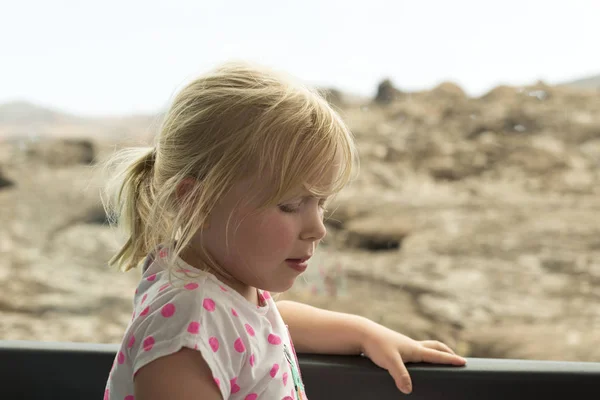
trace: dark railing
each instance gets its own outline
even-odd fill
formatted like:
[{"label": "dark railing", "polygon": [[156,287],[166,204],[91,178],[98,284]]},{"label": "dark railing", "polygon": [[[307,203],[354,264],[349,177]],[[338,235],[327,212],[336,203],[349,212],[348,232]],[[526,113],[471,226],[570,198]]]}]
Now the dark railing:
[{"label": "dark railing", "polygon": [[[539,399],[543,400],[564,399],[600,399],[600,363],[489,359],[467,358],[468,364],[463,367],[444,366],[428,364],[407,364],[413,383],[413,392],[409,397],[413,399],[432,400],[475,399],[479,400],[500,399]],[[20,341],[0,341],[0,399],[59,399],[63,400],[80,399],[102,399],[108,373],[119,345],[80,343],[55,343]],[[404,396],[395,386],[387,371],[380,369],[364,357],[348,356],[329,356],[302,354],[299,358],[309,400],[364,399],[398,399]]]}]

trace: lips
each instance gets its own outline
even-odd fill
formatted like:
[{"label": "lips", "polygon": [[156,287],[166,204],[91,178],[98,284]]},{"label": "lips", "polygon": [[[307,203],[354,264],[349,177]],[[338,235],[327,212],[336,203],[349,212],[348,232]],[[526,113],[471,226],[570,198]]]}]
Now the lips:
[{"label": "lips", "polygon": [[309,260],[310,256],[306,257],[285,259],[286,263],[293,269],[299,272],[303,272],[306,270],[308,266],[307,261]]},{"label": "lips", "polygon": [[307,262],[311,257],[313,255],[307,255],[309,256],[304,256],[300,258],[291,258],[285,260],[287,261],[291,261],[301,263]]},{"label": "lips", "polygon": [[286,261],[290,261],[300,263],[304,263],[309,260],[310,257],[305,257],[303,258],[292,258],[286,259]]}]

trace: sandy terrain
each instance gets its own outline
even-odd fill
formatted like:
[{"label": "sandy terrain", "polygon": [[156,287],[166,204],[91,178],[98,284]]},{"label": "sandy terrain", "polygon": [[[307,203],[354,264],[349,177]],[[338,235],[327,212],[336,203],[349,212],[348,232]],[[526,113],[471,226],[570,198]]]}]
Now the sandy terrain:
[{"label": "sandy terrain", "polygon": [[[467,98],[458,86],[448,83],[423,93],[404,93],[384,84],[376,100],[349,104],[335,91],[331,97],[356,135],[362,159],[360,178],[340,196],[328,221],[329,235],[305,280],[285,296],[333,309],[362,314],[418,339],[441,338],[467,356],[484,357],[600,361],[600,94],[538,85],[526,88],[500,87],[478,99]],[[128,321],[138,272],[123,274],[107,269],[106,262],[122,238],[105,224],[97,192],[102,184],[90,160],[103,158],[116,143],[110,135],[102,136],[98,121],[74,123],[44,115],[42,137],[19,136],[20,127],[33,125],[29,122],[0,119],[0,251],[0,339],[118,343]],[[140,117],[127,120],[126,136],[135,143],[147,140],[154,118]],[[63,142],[58,137],[86,140]],[[112,121],[112,134],[121,126]]]}]

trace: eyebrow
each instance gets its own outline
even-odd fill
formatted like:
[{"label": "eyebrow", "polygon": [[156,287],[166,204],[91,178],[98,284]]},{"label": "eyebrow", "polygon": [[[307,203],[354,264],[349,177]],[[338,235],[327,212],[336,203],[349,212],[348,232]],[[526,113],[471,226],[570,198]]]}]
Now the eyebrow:
[{"label": "eyebrow", "polygon": [[318,199],[326,199],[322,197],[318,197],[314,195],[297,195],[289,198],[289,200],[294,200],[298,199],[299,200]]},{"label": "eyebrow", "polygon": [[311,199],[326,200],[327,200],[329,196],[325,197],[320,197],[313,195],[306,195],[304,196],[300,196],[299,198],[303,200]]}]

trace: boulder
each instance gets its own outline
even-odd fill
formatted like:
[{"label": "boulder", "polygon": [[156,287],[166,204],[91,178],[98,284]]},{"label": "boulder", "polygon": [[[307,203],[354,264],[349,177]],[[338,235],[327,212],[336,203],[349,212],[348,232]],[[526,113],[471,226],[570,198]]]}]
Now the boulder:
[{"label": "boulder", "polygon": [[389,104],[393,102],[401,97],[403,93],[393,85],[390,79],[383,80],[378,86],[377,93],[374,99],[375,102],[379,104]]},{"label": "boulder", "polygon": [[371,216],[353,220],[349,222],[345,228],[347,235],[346,243],[348,247],[374,251],[399,250],[405,237],[409,235],[411,231],[411,226],[405,217]]},{"label": "boulder", "polygon": [[0,169],[0,189],[8,188],[14,185],[15,183],[11,180],[4,176],[2,172],[2,169]]},{"label": "boulder", "polygon": [[29,145],[26,151],[29,158],[35,161],[41,162],[51,166],[66,166],[80,164],[88,165],[93,163],[96,155],[96,151],[93,141],[86,139],[47,139]]}]

